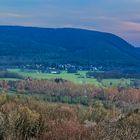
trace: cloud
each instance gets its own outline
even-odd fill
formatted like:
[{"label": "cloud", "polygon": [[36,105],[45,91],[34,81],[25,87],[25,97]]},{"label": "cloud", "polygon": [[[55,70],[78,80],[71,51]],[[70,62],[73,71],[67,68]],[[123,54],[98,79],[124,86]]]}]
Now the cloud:
[{"label": "cloud", "polygon": [[140,29],[140,23],[129,21],[127,21],[123,23],[125,28],[129,31],[131,32],[132,30],[132,32],[135,31],[133,32],[138,31],[139,33]]},{"label": "cloud", "polygon": [[3,18],[20,18],[24,17],[24,16],[17,13],[0,13],[0,17]]}]

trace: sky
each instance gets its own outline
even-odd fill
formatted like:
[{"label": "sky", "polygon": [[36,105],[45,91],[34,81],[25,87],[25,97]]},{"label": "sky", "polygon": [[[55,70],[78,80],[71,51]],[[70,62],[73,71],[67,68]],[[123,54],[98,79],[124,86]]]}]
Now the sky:
[{"label": "sky", "polygon": [[0,25],[13,25],[45,27],[52,27],[57,28],[66,27],[79,28],[109,32],[117,35],[123,38],[136,47],[140,47],[140,0],[0,0]]}]

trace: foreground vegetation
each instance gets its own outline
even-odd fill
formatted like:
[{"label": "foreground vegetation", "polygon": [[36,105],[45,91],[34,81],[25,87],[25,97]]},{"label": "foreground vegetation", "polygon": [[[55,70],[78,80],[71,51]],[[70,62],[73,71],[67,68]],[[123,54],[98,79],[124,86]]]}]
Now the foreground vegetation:
[{"label": "foreground vegetation", "polygon": [[138,109],[133,111],[124,113],[121,109],[114,107],[110,108],[106,108],[101,102],[95,102],[95,104],[87,107],[86,106],[62,104],[58,103],[57,104],[40,101],[29,97],[17,96],[9,96],[5,93],[1,93],[0,98],[0,140],[8,140],[6,139],[14,140],[31,140],[29,139],[38,140],[70,140],[103,140],[101,139],[108,140],[140,140],[140,113]]}]

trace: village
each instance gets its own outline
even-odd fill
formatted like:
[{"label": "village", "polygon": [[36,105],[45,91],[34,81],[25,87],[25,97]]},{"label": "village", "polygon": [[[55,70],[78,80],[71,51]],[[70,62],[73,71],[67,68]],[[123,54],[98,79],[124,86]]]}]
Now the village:
[{"label": "village", "polygon": [[68,64],[62,64],[54,65],[46,66],[42,64],[36,64],[32,65],[23,65],[18,67],[17,65],[15,68],[18,68],[22,70],[23,71],[30,72],[45,73],[55,74],[59,74],[63,71],[67,71],[67,73],[78,73],[78,71],[94,71],[94,72],[102,69],[102,67],[99,67],[99,68],[92,65],[88,66],[79,66]]}]

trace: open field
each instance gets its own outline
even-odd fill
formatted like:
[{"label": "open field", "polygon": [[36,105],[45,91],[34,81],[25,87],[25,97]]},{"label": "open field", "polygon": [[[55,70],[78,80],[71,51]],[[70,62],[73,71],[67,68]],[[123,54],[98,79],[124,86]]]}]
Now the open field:
[{"label": "open field", "polygon": [[0,80],[13,81],[19,80],[15,78],[0,78]]},{"label": "open field", "polygon": [[[25,71],[18,69],[9,69],[9,71],[14,72],[15,72],[26,77],[30,77],[34,79],[49,79],[62,78],[62,79],[70,81],[75,83],[76,84],[92,84],[96,86],[120,86],[118,85],[125,86],[129,86],[131,82],[131,79],[104,79],[100,82],[98,81],[94,78],[86,78],[86,72],[88,71],[79,71],[78,73],[79,75],[74,74],[72,73],[68,73],[65,71],[63,71],[59,74],[54,74],[44,73],[40,73],[36,71],[31,71],[31,72],[24,70]],[[15,79],[8,79],[9,80],[17,80]],[[8,80],[6,79],[4,79],[4,80]]]},{"label": "open field", "polygon": [[126,87],[130,85],[131,83],[131,79],[103,79],[102,82],[101,82],[103,86],[120,86],[118,85]]},{"label": "open field", "polygon": [[30,77],[34,79],[50,79],[61,78],[65,80],[67,80],[73,82],[77,84],[96,84],[94,85],[99,86],[100,84],[96,79],[92,78],[93,79],[89,78],[85,78],[86,76],[86,71],[83,71],[77,72],[81,75],[76,75],[72,73],[68,73],[65,71],[63,71],[59,74],[55,74],[43,73],[35,72],[37,71],[29,72],[23,71],[19,69],[9,69],[9,71],[18,73],[26,77]]}]

